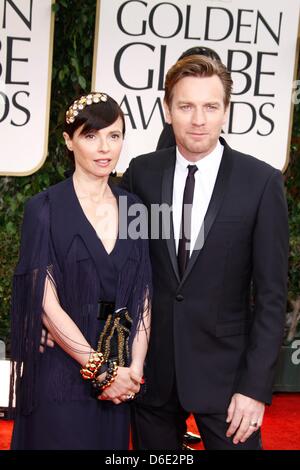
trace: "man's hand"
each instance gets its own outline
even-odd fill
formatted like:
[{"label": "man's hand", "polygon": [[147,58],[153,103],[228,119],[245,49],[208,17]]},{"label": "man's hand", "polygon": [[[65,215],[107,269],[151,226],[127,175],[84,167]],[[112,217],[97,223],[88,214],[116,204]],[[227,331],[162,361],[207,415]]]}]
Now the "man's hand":
[{"label": "man's hand", "polygon": [[55,345],[54,339],[53,338],[49,332],[44,328],[43,327],[41,337],[39,351],[42,353],[44,353],[46,345],[48,347],[49,347],[53,348]]},{"label": "man's hand", "polygon": [[234,434],[233,443],[237,444],[240,442],[244,442],[250,437],[252,433],[258,430],[262,423],[265,409],[265,404],[244,395],[237,393],[232,397],[228,410],[228,413],[226,422],[231,423],[225,436],[230,437]]},{"label": "man's hand", "polygon": [[112,403],[119,404],[124,401],[128,400],[130,396],[134,395],[139,392],[140,388],[140,384],[136,380],[132,379],[131,374],[130,368],[126,367],[119,367],[114,382],[100,395],[99,399],[104,400],[110,400],[114,402]]}]

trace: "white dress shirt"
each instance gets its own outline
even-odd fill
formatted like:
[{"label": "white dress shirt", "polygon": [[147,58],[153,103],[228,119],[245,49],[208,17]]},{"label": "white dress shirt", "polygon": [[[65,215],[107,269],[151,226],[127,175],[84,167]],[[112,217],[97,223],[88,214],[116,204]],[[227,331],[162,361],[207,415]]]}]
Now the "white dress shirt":
[{"label": "white dress shirt", "polygon": [[209,154],[197,162],[192,162],[187,160],[182,156],[177,147],[176,152],[176,163],[174,176],[173,193],[173,219],[174,235],[176,247],[176,253],[178,252],[178,248],[182,214],[182,208],[183,196],[186,179],[188,172],[187,165],[195,165],[199,168],[195,174],[195,183],[191,221],[191,231],[190,254],[194,248],[201,227],[211,198],[215,184],[221,161],[223,152],[223,147],[219,141],[216,148]]}]

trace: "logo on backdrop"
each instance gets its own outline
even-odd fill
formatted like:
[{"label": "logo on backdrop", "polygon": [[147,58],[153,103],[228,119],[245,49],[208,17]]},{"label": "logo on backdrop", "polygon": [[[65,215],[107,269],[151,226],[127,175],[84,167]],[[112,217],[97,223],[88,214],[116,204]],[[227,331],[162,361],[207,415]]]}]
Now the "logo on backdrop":
[{"label": "logo on backdrop", "polygon": [[299,12],[299,0],[292,0],[287,3],[280,1],[262,4],[259,0],[202,1],[194,0],[175,0],[168,2],[133,0],[101,0],[98,10],[97,37],[93,79],[93,89],[105,91],[119,100],[127,120],[127,134],[126,143],[118,170],[125,171],[131,157],[154,150],[164,122],[162,102],[165,72],[187,48],[202,45],[215,49],[232,73],[234,88],[227,125],[224,131],[228,143],[237,149],[254,155],[281,169],[285,166],[288,149],[295,60]]}]

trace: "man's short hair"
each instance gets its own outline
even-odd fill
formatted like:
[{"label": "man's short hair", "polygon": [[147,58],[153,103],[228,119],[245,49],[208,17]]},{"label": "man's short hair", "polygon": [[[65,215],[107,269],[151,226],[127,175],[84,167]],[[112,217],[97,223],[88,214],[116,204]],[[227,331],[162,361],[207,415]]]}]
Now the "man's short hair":
[{"label": "man's short hair", "polygon": [[196,77],[205,77],[218,76],[222,83],[224,91],[224,105],[226,109],[229,104],[232,90],[233,81],[232,83],[231,75],[227,68],[219,61],[199,55],[190,55],[192,56],[187,56],[179,60],[171,67],[167,73],[165,81],[165,95],[164,99],[167,105],[170,107],[172,100],[174,86],[182,79],[189,76]]}]

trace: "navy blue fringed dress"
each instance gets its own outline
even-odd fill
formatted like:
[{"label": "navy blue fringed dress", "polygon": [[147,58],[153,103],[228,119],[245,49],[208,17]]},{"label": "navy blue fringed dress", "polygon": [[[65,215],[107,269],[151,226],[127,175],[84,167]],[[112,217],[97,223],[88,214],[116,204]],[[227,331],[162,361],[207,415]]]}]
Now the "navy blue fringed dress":
[{"label": "navy blue fringed dress", "polygon": [[[26,205],[23,223],[19,262],[14,275],[12,303],[12,350],[13,370],[11,386],[11,400],[15,391],[17,395],[17,411],[11,449],[74,449],[113,450],[128,449],[130,420],[130,405],[126,403],[119,405],[104,401],[97,400],[91,396],[90,384],[82,379],[79,372],[80,365],[57,345],[53,348],[47,348],[43,354],[39,352],[42,324],[42,308],[45,279],[50,270],[54,280],[61,305],[81,330],[88,342],[96,349],[103,322],[98,319],[98,300],[115,301],[116,310],[126,306],[133,319],[130,341],[132,345],[136,327],[142,316],[145,299],[149,300],[151,295],[151,273],[147,241],[140,239],[135,240],[119,235],[113,250],[109,255],[85,215],[76,196],[71,177],[32,198]],[[120,205],[129,207],[137,201],[136,197],[116,187],[111,187]],[[81,345],[74,345],[79,351]]]}]

